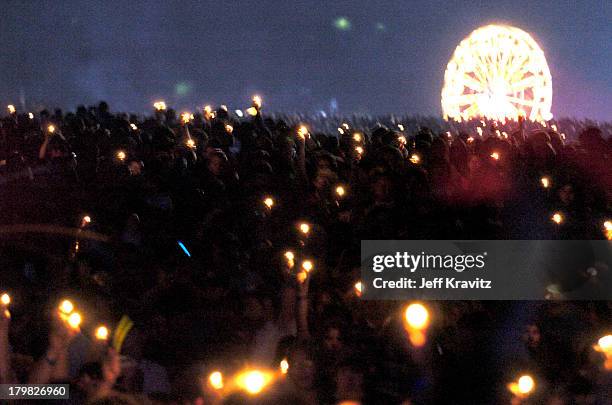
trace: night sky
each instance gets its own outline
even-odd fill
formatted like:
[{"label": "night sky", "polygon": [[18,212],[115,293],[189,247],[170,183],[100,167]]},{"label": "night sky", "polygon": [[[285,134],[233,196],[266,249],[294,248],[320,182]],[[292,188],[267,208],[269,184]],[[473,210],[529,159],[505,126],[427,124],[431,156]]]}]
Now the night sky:
[{"label": "night sky", "polygon": [[440,114],[440,95],[445,67],[457,44],[473,30],[488,23],[503,22],[530,32],[545,51],[553,80],[553,113],[555,117],[570,116],[612,120],[612,3],[608,1],[520,1],[514,0],[462,2],[422,1],[280,1],[136,1],[132,0],[74,1],[3,0],[0,21],[1,58],[0,63],[0,102],[21,105],[24,99],[29,109],[44,103],[72,109],[78,104],[107,100],[113,110],[146,111],[157,97],[179,108],[192,108],[208,103],[226,103],[232,108],[244,107],[255,92],[263,95],[266,109],[276,111],[304,111],[329,110],[331,100],[335,98],[340,112]]}]

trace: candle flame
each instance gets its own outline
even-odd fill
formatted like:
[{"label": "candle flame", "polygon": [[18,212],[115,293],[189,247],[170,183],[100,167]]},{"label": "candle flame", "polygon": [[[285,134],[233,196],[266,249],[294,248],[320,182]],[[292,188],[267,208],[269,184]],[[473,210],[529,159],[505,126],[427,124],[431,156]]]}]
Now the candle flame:
[{"label": "candle flame", "polygon": [[7,293],[3,293],[0,297],[0,301],[4,306],[8,306],[10,304],[11,300],[10,295]]},{"label": "candle flame", "polygon": [[215,371],[210,374],[208,379],[209,383],[213,389],[218,390],[222,389],[224,387],[223,378],[223,374],[219,371]]},{"label": "candle flame", "polygon": [[95,335],[96,339],[101,340],[107,340],[109,336],[109,330],[106,326],[102,325],[95,330]]}]

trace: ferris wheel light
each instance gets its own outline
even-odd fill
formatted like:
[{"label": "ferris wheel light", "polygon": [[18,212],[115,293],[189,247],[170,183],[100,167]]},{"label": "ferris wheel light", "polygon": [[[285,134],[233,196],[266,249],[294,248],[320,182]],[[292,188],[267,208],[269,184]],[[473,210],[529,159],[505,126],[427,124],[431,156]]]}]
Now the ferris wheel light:
[{"label": "ferris wheel light", "polygon": [[552,103],[552,81],[550,71],[543,51],[531,36],[527,32],[515,27],[499,25],[488,25],[475,30],[457,46],[445,72],[441,101],[444,118],[458,121],[481,117],[503,121],[510,119],[517,120],[519,116],[524,116],[533,121],[549,120],[553,117],[550,111]]}]

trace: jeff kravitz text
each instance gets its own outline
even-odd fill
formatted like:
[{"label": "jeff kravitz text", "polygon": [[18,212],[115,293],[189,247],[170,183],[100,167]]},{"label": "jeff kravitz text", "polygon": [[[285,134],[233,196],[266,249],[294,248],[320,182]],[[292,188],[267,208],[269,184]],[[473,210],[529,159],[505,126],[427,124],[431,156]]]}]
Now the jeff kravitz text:
[{"label": "jeff kravitz text", "polygon": [[[433,272],[446,271],[453,271],[460,274],[466,270],[471,271],[484,270],[487,251],[480,254],[445,255],[439,254],[427,254],[423,252],[416,254],[411,254],[407,252],[395,252],[394,254],[382,255],[377,255],[372,258],[372,269],[375,273],[390,272],[395,276],[397,271],[413,273],[427,271]],[[441,277],[419,277],[415,278],[403,277],[398,278],[391,276],[391,280],[380,277],[373,278],[372,285],[375,289],[492,289],[492,281],[479,277],[467,279],[449,276]]]}]

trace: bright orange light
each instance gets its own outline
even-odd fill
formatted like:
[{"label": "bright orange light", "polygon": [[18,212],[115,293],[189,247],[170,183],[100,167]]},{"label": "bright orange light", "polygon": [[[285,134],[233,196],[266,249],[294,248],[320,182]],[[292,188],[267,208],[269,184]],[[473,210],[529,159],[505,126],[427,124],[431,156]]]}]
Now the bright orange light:
[{"label": "bright orange light", "polygon": [[490,154],[490,157],[495,160],[496,160],[496,161],[500,159],[500,154],[498,152],[494,152]]},{"label": "bright orange light", "polygon": [[223,378],[223,374],[219,371],[215,371],[210,374],[208,379],[209,383],[213,389],[218,390],[222,389],[224,387]]},{"label": "bright orange light", "polygon": [[358,146],[354,148],[356,149],[354,150],[359,154],[357,155],[362,155],[364,151],[363,147],[359,146]]},{"label": "bright orange light", "polygon": [[401,135],[402,136],[398,136],[398,141],[401,145],[405,145],[407,144],[407,140],[405,136]]},{"label": "bright orange light", "polygon": [[343,197],[346,193],[346,191],[344,187],[342,186],[337,186],[335,190],[336,193],[339,197]]},{"label": "bright orange light", "polygon": [[543,176],[540,180],[543,187],[544,188],[549,188],[551,183],[551,181],[549,177]]},{"label": "bright orange light", "polygon": [[552,221],[557,224],[561,224],[564,220],[564,218],[562,214],[558,212],[555,212],[551,218]]},{"label": "bright orange light", "polygon": [[10,304],[11,300],[11,299],[8,293],[3,293],[0,297],[0,301],[4,306],[8,306]]},{"label": "bright orange light", "polygon": [[258,394],[271,382],[273,378],[271,373],[258,370],[252,370],[241,373],[237,376],[235,381],[237,386],[252,395]]},{"label": "bright orange light", "polygon": [[167,107],[165,102],[163,101],[157,101],[153,103],[154,108],[158,111],[161,111],[166,110]]},{"label": "bright orange light", "polygon": [[233,127],[232,125],[228,124],[226,124],[225,127],[226,132],[229,134],[233,133],[234,128]]},{"label": "bright orange light", "polygon": [[303,234],[307,235],[310,231],[310,226],[309,224],[304,222],[299,224],[299,229]]},{"label": "bright orange light", "polygon": [[471,136],[470,135],[467,139],[467,143],[470,144],[474,142],[474,138]]},{"label": "bright orange light", "polygon": [[308,128],[304,125],[300,125],[298,128],[297,133],[300,138],[305,139],[308,135]]},{"label": "bright orange light", "polygon": [[101,340],[107,340],[109,336],[109,331],[107,327],[102,325],[95,330],[95,335],[96,339]]},{"label": "bright orange light", "polygon": [[186,144],[189,148],[193,148],[192,149],[196,147],[196,145],[195,141],[191,138],[190,138],[186,140]]},{"label": "bright orange light", "polygon": [[261,109],[262,103],[262,98],[258,95],[254,95],[252,99],[253,105],[255,108],[260,109]]},{"label": "bright orange light", "polygon": [[82,227],[92,222],[92,218],[88,215],[84,215],[86,216],[83,216],[81,225]]},{"label": "bright orange light", "polygon": [[362,140],[362,135],[360,133],[356,132],[353,136],[353,140],[356,142],[361,142]]},{"label": "bright orange light", "polygon": [[54,125],[50,124],[51,125],[48,125],[47,129],[49,133],[53,134],[55,132],[56,128]]},{"label": "bright orange light", "polygon": [[605,335],[599,339],[597,345],[595,346],[595,350],[608,354],[612,355],[612,335]]},{"label": "bright orange light", "polygon": [[60,304],[59,308],[60,312],[66,315],[68,315],[72,313],[74,309],[74,305],[73,304],[70,300],[63,300]]},{"label": "bright orange light", "polygon": [[363,286],[361,281],[357,281],[354,286],[355,292],[358,297],[361,297],[363,289]]},{"label": "bright orange light", "polygon": [[409,159],[411,163],[415,164],[419,164],[421,160],[420,156],[417,154],[412,154]]},{"label": "bright orange light", "polygon": [[291,251],[287,251],[284,253],[284,257],[289,261],[293,261],[295,258],[295,256],[293,252]]},{"label": "bright orange light", "polygon": [[446,68],[441,96],[442,111],[445,119],[466,120],[476,117],[486,117],[502,121],[506,119],[518,119],[519,115],[526,114],[530,120],[549,120],[553,117],[550,111],[552,102],[552,80],[544,53],[539,46],[527,32],[515,27],[500,25],[488,25],[475,30],[458,45]]},{"label": "bright orange light", "polygon": [[82,321],[82,318],[80,314],[76,312],[73,312],[68,316],[67,321],[70,327],[74,329],[78,329]]},{"label": "bright orange light", "polygon": [[408,306],[405,311],[405,319],[408,326],[413,329],[418,330],[422,330],[428,327],[429,323],[429,313],[425,306],[419,303],[413,303]]},{"label": "bright orange light", "polygon": [[253,107],[249,107],[246,111],[249,115],[254,116],[256,116],[258,114],[258,110],[257,109]]},{"label": "bright orange light", "polygon": [[606,237],[607,240],[612,240],[612,221],[610,220],[605,220],[603,224],[604,230]]},{"label": "bright orange light", "polygon": [[301,271],[297,273],[296,277],[299,283],[304,283],[307,278],[308,274],[306,271]]},{"label": "bright orange light", "polygon": [[524,395],[529,394],[535,387],[535,382],[533,378],[531,376],[527,375],[522,375],[518,380],[518,392]]},{"label": "bright orange light", "polygon": [[181,119],[184,124],[186,124],[190,122],[190,121],[194,119],[194,115],[192,113],[188,112],[183,112],[181,115]]},{"label": "bright orange light", "polygon": [[312,261],[308,260],[306,260],[302,263],[302,267],[305,272],[309,273],[313,268],[314,267]]},{"label": "bright orange light", "polygon": [[274,200],[270,197],[268,197],[264,199],[264,206],[265,204],[267,208],[270,209],[272,208],[274,204]]},{"label": "bright orange light", "polygon": [[118,151],[116,154],[117,159],[121,160],[121,161],[125,160],[127,155],[126,154],[124,151]]},{"label": "bright orange light", "polygon": [[285,358],[281,360],[280,365],[280,370],[282,374],[287,374],[287,373],[289,369],[289,364],[287,359]]}]

